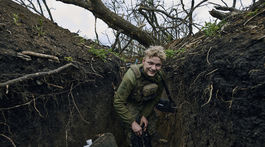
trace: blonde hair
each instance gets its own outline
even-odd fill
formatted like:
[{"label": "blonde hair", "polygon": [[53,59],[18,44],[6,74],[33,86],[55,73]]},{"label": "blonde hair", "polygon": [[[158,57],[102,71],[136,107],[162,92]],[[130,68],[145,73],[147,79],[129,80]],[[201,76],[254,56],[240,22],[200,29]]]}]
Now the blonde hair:
[{"label": "blonde hair", "polygon": [[161,46],[151,46],[146,50],[145,50],[144,54],[145,52],[145,57],[143,58],[150,57],[148,58],[153,57],[158,57],[163,61],[167,60],[166,59],[166,55],[164,51],[164,48]]}]

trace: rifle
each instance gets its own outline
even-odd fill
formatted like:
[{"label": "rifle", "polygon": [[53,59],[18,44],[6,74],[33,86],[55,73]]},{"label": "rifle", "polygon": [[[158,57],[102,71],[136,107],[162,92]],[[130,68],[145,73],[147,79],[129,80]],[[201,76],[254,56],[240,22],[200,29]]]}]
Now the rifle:
[{"label": "rifle", "polygon": [[144,124],[140,127],[142,127],[143,132],[141,136],[136,135],[132,130],[131,141],[132,147],[143,147],[144,144],[144,147],[152,147],[151,143],[151,139],[149,134],[146,129],[146,131],[144,131]]}]

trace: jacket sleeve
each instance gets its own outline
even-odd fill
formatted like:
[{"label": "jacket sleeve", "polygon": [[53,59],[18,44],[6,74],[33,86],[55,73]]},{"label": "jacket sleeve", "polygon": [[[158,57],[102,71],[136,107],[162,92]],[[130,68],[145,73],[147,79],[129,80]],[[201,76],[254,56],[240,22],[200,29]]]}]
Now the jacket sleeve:
[{"label": "jacket sleeve", "polygon": [[126,103],[129,96],[134,87],[136,78],[132,70],[130,68],[125,74],[122,81],[119,86],[119,87],[114,96],[114,101],[113,105],[118,115],[119,115],[123,122],[129,125],[131,125],[134,120],[133,116],[132,115],[129,111],[127,107],[126,108]]}]

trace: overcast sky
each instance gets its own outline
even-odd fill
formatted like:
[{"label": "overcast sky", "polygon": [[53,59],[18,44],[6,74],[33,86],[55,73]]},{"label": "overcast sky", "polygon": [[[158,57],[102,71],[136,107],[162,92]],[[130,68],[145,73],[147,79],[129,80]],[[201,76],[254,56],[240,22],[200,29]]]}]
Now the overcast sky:
[{"label": "overcast sky", "polygon": [[[95,21],[94,17],[93,17],[92,13],[85,9],[69,4],[65,4],[61,2],[54,0],[47,0],[48,5],[51,9],[51,11],[54,21],[60,26],[64,28],[68,29],[72,32],[79,32],[79,35],[86,38],[94,40],[96,38],[94,29]],[[110,28],[102,21],[99,19],[97,19],[97,31],[99,36],[99,40],[100,40],[102,44],[107,45],[109,44],[105,34],[109,34],[110,38],[114,38],[111,32],[112,32]],[[204,24],[205,21],[209,21],[214,19],[209,15],[208,11],[209,11],[213,8],[212,5],[208,5],[195,11],[197,20]],[[241,0],[242,1],[244,6],[248,6],[251,4],[252,0]],[[217,4],[222,4],[221,0],[207,0],[210,2],[219,3]],[[232,4],[232,0],[224,0],[230,7]],[[170,6],[175,1],[173,0],[165,0]],[[237,6],[241,6],[240,0],[237,1]],[[184,0],[184,2],[188,2],[191,0]],[[199,2],[202,0],[195,0]]]}]

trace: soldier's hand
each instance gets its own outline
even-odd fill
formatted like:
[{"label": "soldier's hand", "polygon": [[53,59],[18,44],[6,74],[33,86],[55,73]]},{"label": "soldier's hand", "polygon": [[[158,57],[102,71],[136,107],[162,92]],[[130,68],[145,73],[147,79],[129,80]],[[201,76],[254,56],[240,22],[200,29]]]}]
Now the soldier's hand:
[{"label": "soldier's hand", "polygon": [[140,123],[140,125],[141,127],[143,123],[144,125],[144,131],[146,131],[148,125],[148,121],[145,116],[142,116]]},{"label": "soldier's hand", "polygon": [[142,134],[142,129],[140,125],[135,121],[134,121],[131,126],[131,127],[133,131],[136,135],[141,136]]}]

